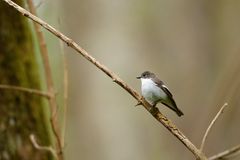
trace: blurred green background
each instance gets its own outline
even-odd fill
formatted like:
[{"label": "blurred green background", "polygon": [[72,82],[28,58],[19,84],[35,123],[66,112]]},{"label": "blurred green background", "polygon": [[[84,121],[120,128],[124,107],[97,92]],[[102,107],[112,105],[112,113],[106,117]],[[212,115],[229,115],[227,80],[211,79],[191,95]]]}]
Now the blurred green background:
[{"label": "blurred green background", "polygon": [[[120,76],[127,83],[140,92],[140,81],[134,78],[146,70],[154,71],[166,84],[173,94],[179,108],[186,114],[180,118],[173,112],[159,103],[158,108],[174,122],[196,146],[200,146],[201,140],[208,125],[223,104],[228,101],[228,106],[220,117],[210,133],[204,149],[205,155],[210,156],[240,143],[239,115],[240,73],[240,1],[234,0],[221,0],[215,1],[199,0],[172,0],[166,1],[160,0],[156,1],[152,0],[80,0],[44,1],[38,9],[39,16],[73,39],[98,60]],[[69,82],[68,116],[67,121],[65,155],[68,160],[82,159],[87,160],[153,160],[158,159],[171,160],[176,159],[181,160],[194,159],[193,155],[172,135],[148,113],[141,107],[133,107],[138,102],[104,74],[82,57],[78,55],[71,49],[65,46],[65,51],[68,64]],[[59,40],[45,31],[54,74],[56,87],[59,92],[58,97],[62,97],[63,69],[60,53]]]}]

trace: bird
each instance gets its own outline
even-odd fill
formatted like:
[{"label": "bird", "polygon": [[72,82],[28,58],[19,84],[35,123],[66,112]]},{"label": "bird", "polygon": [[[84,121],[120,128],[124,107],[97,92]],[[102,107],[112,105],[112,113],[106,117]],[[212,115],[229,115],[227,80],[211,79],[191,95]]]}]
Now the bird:
[{"label": "bird", "polygon": [[136,78],[141,80],[141,89],[142,95],[146,101],[152,105],[154,107],[160,102],[175,112],[179,117],[185,114],[177,107],[176,103],[173,98],[173,96],[165,84],[153,73],[149,71],[146,71],[142,73],[141,76],[136,77]]}]

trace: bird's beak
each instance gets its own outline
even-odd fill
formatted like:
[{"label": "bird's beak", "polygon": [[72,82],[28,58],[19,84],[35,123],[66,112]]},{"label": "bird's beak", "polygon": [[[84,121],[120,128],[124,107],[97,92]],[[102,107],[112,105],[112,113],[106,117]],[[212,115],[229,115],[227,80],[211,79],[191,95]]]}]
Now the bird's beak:
[{"label": "bird's beak", "polygon": [[140,79],[141,79],[141,76],[139,76],[135,78]]}]

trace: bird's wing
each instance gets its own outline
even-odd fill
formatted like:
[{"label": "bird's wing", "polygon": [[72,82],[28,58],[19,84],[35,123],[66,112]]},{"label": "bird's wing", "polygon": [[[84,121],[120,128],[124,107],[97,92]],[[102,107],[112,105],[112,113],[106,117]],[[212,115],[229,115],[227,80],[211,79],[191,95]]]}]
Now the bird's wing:
[{"label": "bird's wing", "polygon": [[171,93],[167,87],[163,84],[160,86],[161,88],[167,95],[168,96],[172,98],[173,97]]},{"label": "bird's wing", "polygon": [[165,101],[160,102],[167,106],[171,109],[176,112],[178,116],[182,116],[183,114],[184,113],[180,110],[178,108],[173,98],[173,96],[169,90],[164,84],[161,80],[157,79],[155,79],[154,82],[156,85],[164,91],[164,94],[165,92],[167,96],[169,101],[167,101],[163,102]]},{"label": "bird's wing", "polygon": [[168,96],[172,98],[173,97],[170,91],[169,90],[160,79],[153,79],[154,83],[166,93],[167,95]]}]

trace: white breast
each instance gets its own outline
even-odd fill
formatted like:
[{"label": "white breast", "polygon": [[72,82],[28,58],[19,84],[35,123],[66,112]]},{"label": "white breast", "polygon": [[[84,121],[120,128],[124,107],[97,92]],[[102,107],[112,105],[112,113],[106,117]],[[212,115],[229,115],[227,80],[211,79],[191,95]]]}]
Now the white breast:
[{"label": "white breast", "polygon": [[162,99],[165,99],[167,96],[162,89],[157,86],[151,79],[141,79],[142,86],[141,87],[143,97],[150,103],[153,104]]}]

